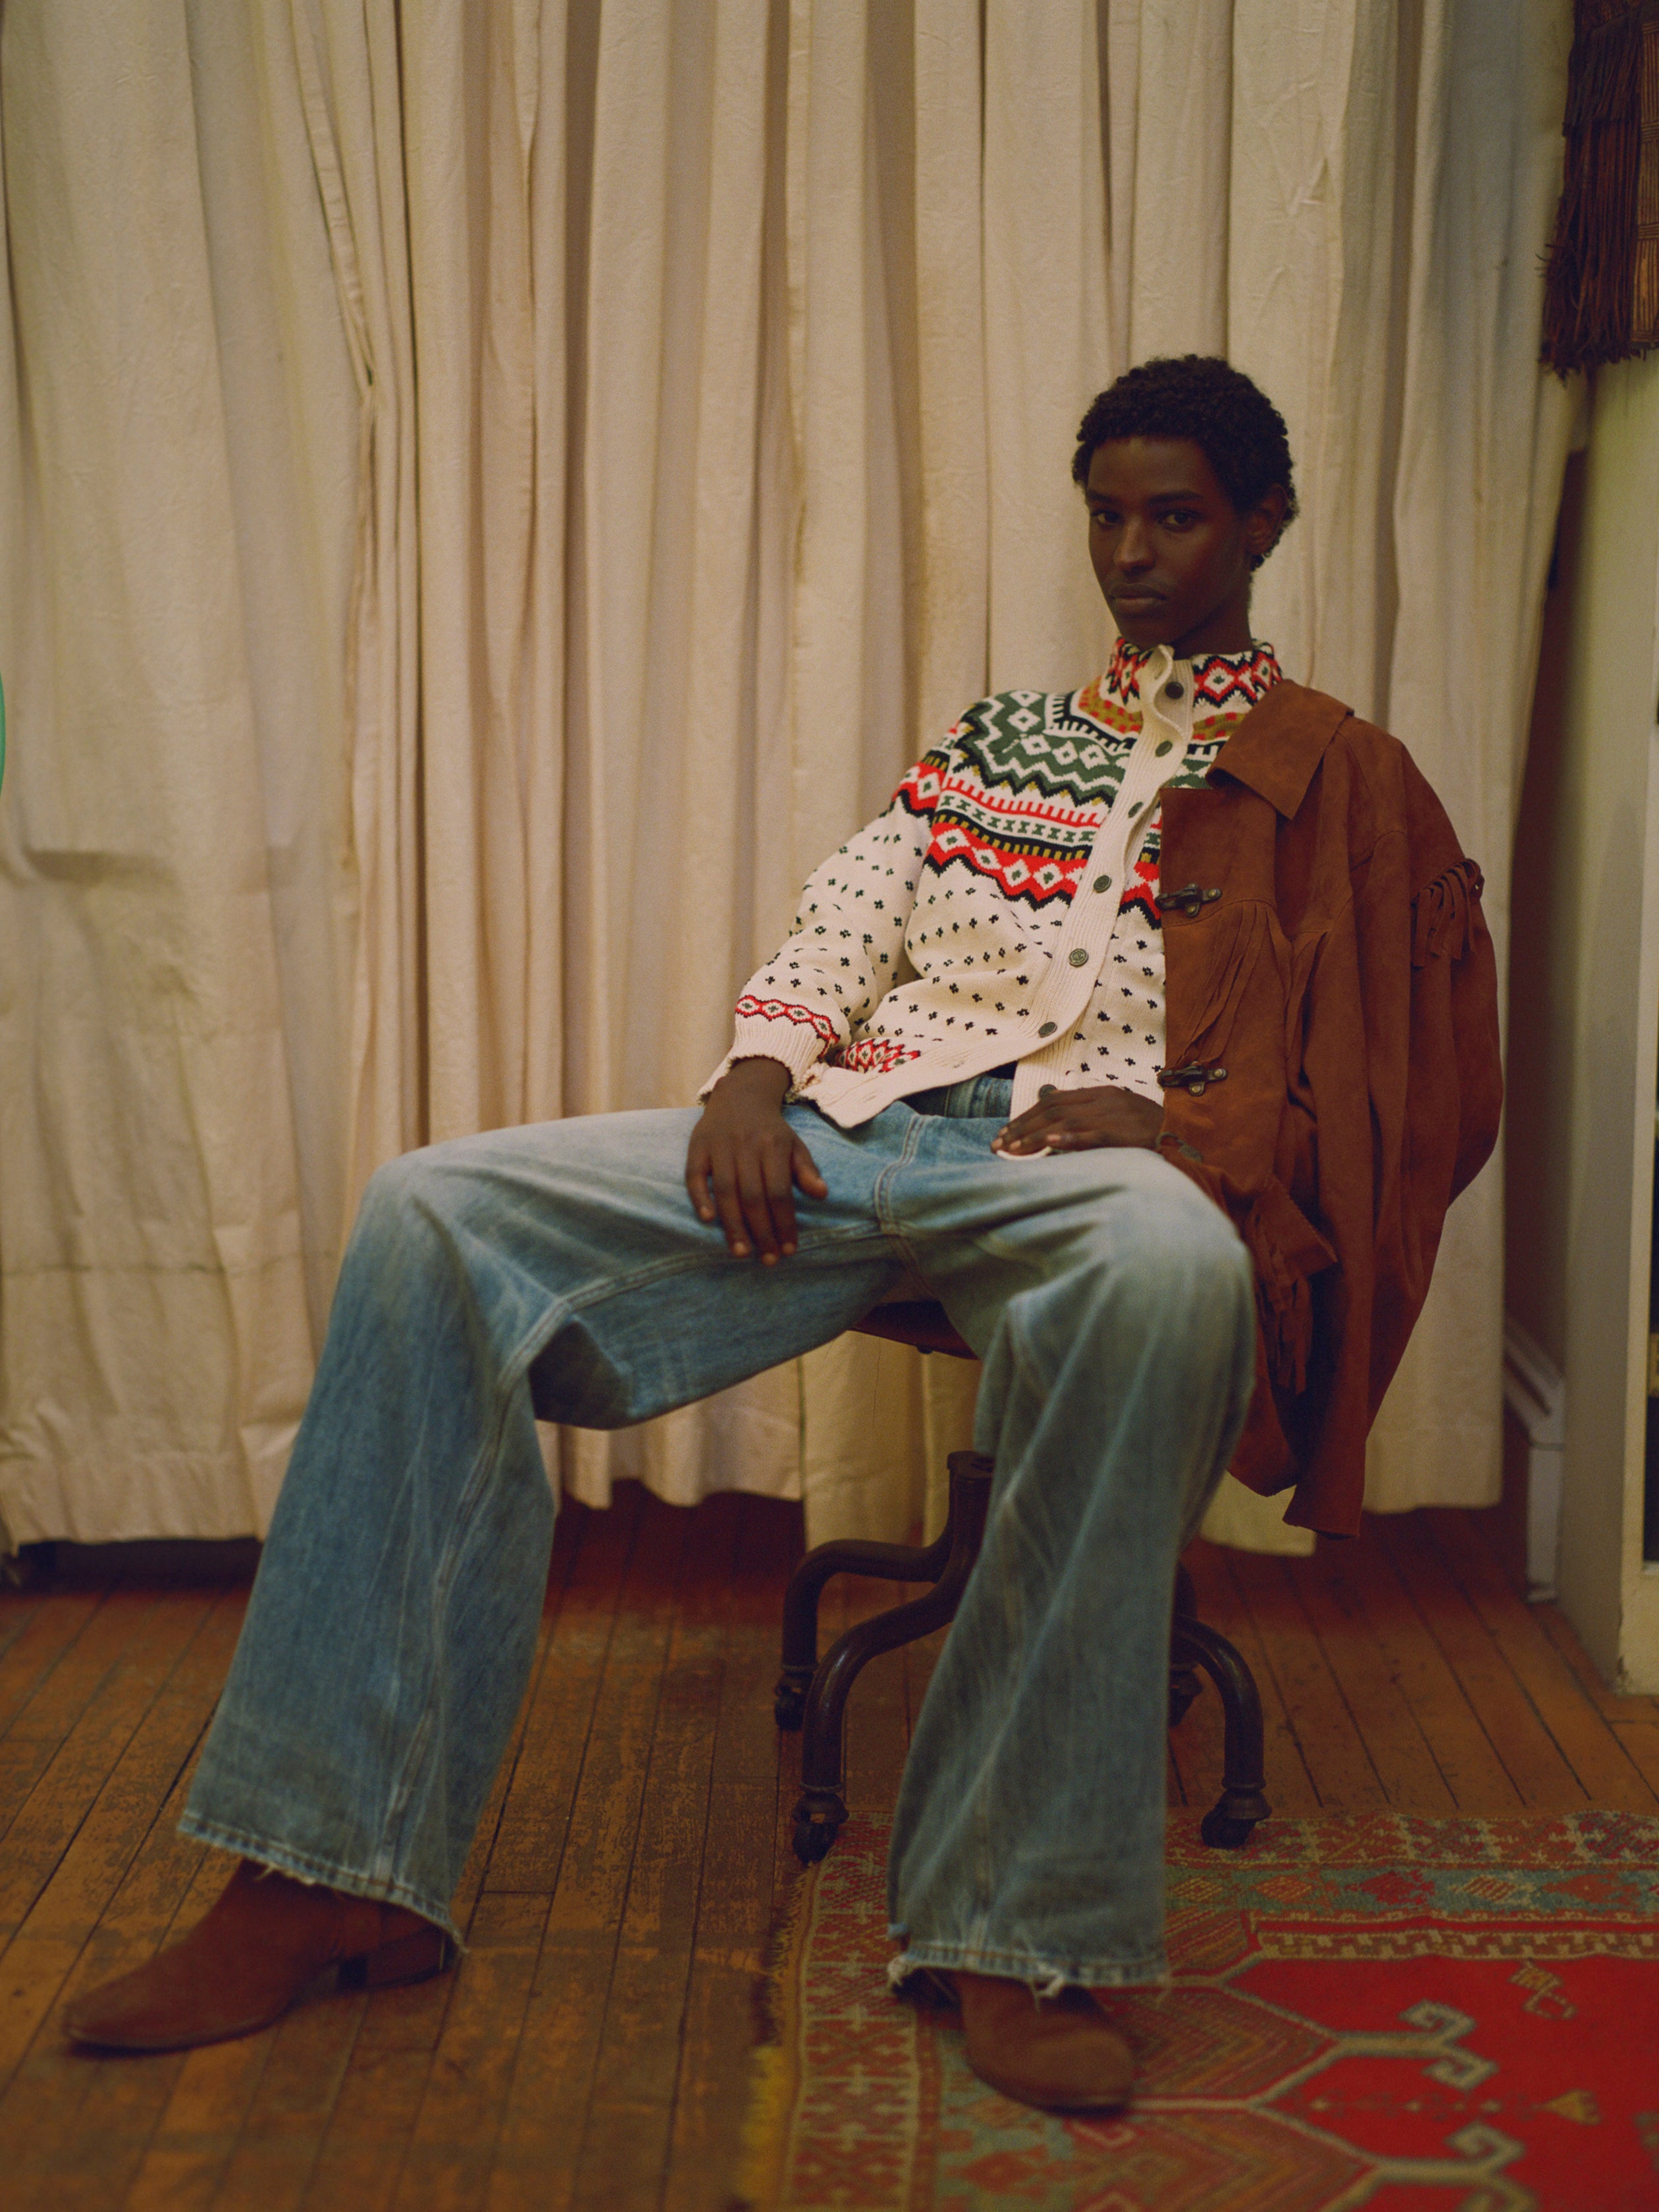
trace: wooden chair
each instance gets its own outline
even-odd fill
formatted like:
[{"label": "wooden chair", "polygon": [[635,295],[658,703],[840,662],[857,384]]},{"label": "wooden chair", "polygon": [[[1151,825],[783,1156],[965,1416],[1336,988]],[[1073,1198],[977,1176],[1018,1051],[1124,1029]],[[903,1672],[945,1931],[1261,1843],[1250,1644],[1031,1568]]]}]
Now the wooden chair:
[{"label": "wooden chair", "polygon": [[[779,1728],[802,1730],[802,1793],[794,1813],[793,1848],[804,1864],[823,1859],[847,1815],[844,1790],[844,1708],[856,1677],[870,1660],[951,1621],[983,1540],[994,1465],[985,1455],[960,1451],[949,1456],[948,1513],[935,1542],[923,1548],[859,1540],[829,1541],[808,1553],[791,1577],[784,1607],[782,1667],[773,1707]],[[1233,1645],[1197,1618],[1194,1588],[1184,1567],[1177,1566],[1171,1654],[1169,1724],[1178,1724],[1201,1689],[1198,1668],[1209,1674],[1222,1700],[1225,1719],[1223,1791],[1201,1826],[1204,1842],[1217,1848],[1238,1849],[1271,1809],[1265,1797],[1261,1701],[1250,1668]],[[820,1659],[817,1649],[817,1611],[822,1588],[832,1575],[845,1571],[893,1581],[931,1583],[930,1592],[849,1629]],[[904,1298],[878,1305],[858,1326],[859,1331],[961,1358],[975,1357],[934,1301]]]}]

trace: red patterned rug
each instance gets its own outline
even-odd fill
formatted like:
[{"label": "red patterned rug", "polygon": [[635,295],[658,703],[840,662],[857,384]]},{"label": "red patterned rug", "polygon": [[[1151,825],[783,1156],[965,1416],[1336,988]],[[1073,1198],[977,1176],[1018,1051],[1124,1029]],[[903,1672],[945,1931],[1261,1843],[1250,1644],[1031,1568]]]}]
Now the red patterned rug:
[{"label": "red patterned rug", "polygon": [[1659,1819],[1590,1812],[1477,1820],[1383,1814],[1268,1822],[1244,1854],[1208,1851],[1185,1816],[1172,1817],[1170,1846],[1170,1993],[1129,1993],[1111,2004],[1141,2063],[1136,2100],[1124,2115],[1093,2120],[1043,2116],[989,2091],[966,2068],[955,2015],[890,1998],[885,1988],[884,1824],[851,1820],[824,1866],[802,1884],[773,1984],[778,2039],[761,2052],[744,2202],[766,2212],[973,2212],[1002,2205],[1045,2212],[1579,2212],[1659,2211]]}]

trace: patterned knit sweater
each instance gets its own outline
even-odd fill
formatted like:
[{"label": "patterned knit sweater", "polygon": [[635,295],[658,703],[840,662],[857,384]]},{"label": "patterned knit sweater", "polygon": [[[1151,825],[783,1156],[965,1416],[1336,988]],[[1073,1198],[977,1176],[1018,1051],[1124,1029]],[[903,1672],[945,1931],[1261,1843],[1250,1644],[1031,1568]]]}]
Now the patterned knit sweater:
[{"label": "patterned knit sweater", "polygon": [[903,779],[888,810],[833,855],[808,880],[790,938],[739,998],[733,1047],[703,1093],[739,1058],[772,1057],[791,1070],[792,1096],[809,1099],[840,1126],[854,1127],[905,1095],[1017,1062],[1012,1112],[1020,1113],[1049,1089],[1114,1084],[1157,1100],[1164,1037],[1159,797],[1165,786],[1200,784],[1232,727],[1281,676],[1270,647],[1179,662],[1163,647],[1141,651],[1120,641],[1105,674],[1075,693],[1008,692],[978,702]]}]

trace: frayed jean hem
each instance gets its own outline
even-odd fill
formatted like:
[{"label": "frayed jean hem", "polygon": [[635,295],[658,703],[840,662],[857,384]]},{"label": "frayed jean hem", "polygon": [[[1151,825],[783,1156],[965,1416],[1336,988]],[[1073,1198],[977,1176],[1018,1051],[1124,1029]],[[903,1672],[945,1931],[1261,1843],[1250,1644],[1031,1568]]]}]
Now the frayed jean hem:
[{"label": "frayed jean hem", "polygon": [[361,1873],[208,1821],[187,1811],[179,1818],[179,1832],[204,1844],[230,1852],[312,1886],[323,1886],[351,1896],[405,1907],[442,1929],[462,1950],[465,1942],[447,1908],[435,1908],[432,1902],[395,1881],[372,1878]]},{"label": "frayed jean hem", "polygon": [[887,1962],[888,1984],[896,1991],[912,1977],[960,1971],[1023,1981],[1037,1997],[1054,1997],[1073,1986],[1091,1990],[1167,1987],[1171,1979],[1167,1959],[1162,1949],[1139,1960],[1054,1962],[1022,1952],[992,1950],[966,1944],[929,1943],[911,1945]]}]

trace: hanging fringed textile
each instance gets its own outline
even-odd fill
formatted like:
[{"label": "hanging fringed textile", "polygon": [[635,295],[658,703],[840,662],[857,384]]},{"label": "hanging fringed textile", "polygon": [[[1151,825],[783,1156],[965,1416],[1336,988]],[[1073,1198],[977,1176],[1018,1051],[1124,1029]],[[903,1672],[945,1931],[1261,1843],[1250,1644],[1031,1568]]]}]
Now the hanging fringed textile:
[{"label": "hanging fringed textile", "polygon": [[1548,260],[1542,358],[1561,374],[1625,359],[1659,344],[1659,0],[1577,0],[1564,129],[1567,142],[1564,188]]}]

